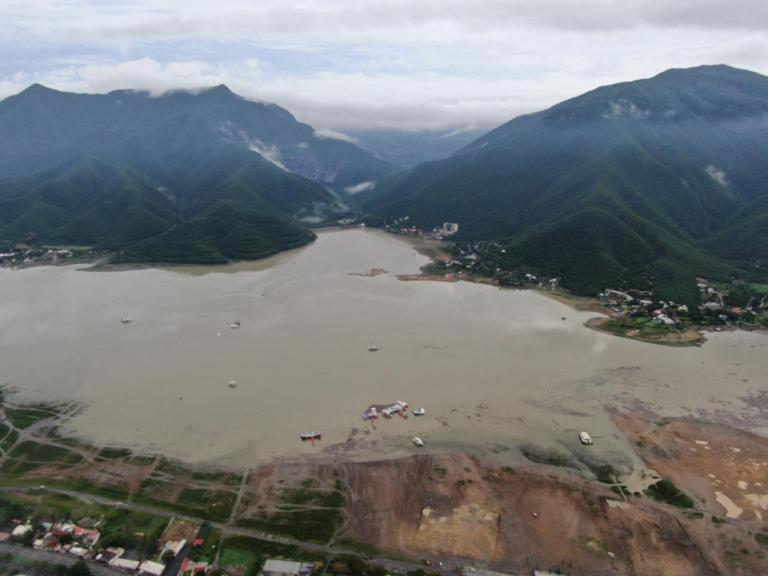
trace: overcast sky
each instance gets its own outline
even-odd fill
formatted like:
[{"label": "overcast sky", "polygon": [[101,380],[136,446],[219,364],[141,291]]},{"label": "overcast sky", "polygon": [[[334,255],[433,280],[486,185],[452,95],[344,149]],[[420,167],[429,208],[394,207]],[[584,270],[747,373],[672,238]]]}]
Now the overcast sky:
[{"label": "overcast sky", "polygon": [[533,111],[600,85],[651,76],[667,68],[722,62],[768,74],[768,0],[220,0],[201,2],[189,0],[0,0],[0,99],[36,82],[64,90],[101,92],[122,88],[146,89],[155,94],[174,88],[195,88],[223,83],[246,97],[276,102],[318,128],[345,130],[368,127],[392,127],[404,129],[490,127],[525,112]]}]

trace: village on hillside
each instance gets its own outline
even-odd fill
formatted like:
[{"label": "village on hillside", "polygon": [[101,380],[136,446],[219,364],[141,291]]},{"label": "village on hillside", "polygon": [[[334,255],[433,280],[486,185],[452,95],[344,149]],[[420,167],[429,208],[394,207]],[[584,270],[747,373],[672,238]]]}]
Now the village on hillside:
[{"label": "village on hillside", "polygon": [[[605,287],[595,298],[612,318],[612,323],[603,327],[612,331],[640,335],[686,330],[690,327],[708,328],[719,331],[729,328],[755,328],[768,326],[768,285],[751,283],[741,279],[733,279],[729,282],[715,282],[701,277],[696,279],[699,303],[694,308],[687,304],[659,298],[652,290],[628,287]],[[426,276],[442,276],[450,280],[485,281],[502,287],[543,289],[553,291],[561,291],[562,279],[522,268],[511,270],[503,266],[507,250],[502,242],[494,241],[477,241],[472,242],[455,242],[444,247],[449,257],[437,259],[423,269]],[[445,241],[459,231],[459,223],[446,222],[430,231],[424,231],[412,225],[408,216],[395,220],[385,228],[392,233],[432,241]]]}]

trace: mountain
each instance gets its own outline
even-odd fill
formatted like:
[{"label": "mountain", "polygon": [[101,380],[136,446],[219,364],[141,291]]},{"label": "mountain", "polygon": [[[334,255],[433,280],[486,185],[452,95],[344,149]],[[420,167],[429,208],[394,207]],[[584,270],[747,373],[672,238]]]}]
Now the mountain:
[{"label": "mountain", "polygon": [[606,287],[649,281],[661,296],[687,301],[695,300],[694,276],[725,277],[739,266],[760,267],[768,258],[768,77],[726,66],[706,66],[689,69],[673,69],[648,79],[602,87],[538,113],[518,117],[474,141],[447,159],[422,164],[389,180],[388,186],[365,198],[374,220],[385,221],[405,216],[415,225],[428,230],[448,220],[461,224],[457,240],[501,240],[505,247],[504,268],[526,267],[562,277],[565,285],[580,293],[593,293]]},{"label": "mountain", "polygon": [[[173,91],[156,98],[142,92],[122,90],[100,95],[64,93],[36,85],[0,102],[0,243],[13,244],[20,241],[88,245],[122,252],[124,258],[141,259],[141,248],[154,258],[188,260],[182,253],[186,247],[206,261],[270,253],[314,237],[296,221],[311,223],[345,212],[344,189],[380,179],[394,170],[390,165],[349,142],[321,136],[277,105],[246,100],[223,86],[197,92]],[[200,237],[194,244],[180,242],[180,234],[185,230],[194,236],[205,230],[206,250],[200,250]],[[213,225],[237,222],[239,248],[232,249],[230,228],[215,229]],[[159,250],[156,241],[171,240],[175,249]]]},{"label": "mountain", "polygon": [[479,137],[487,131],[469,127],[462,129],[438,130],[421,130],[409,131],[393,129],[364,129],[347,131],[348,135],[361,147],[373,153],[378,157],[396,166],[403,168],[409,168],[423,162],[438,160],[448,157]]}]

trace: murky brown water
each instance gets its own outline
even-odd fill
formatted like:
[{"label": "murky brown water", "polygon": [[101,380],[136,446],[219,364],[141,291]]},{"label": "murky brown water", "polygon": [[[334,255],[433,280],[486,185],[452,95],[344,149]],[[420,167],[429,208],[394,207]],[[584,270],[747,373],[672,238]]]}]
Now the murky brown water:
[{"label": "murky brown water", "polygon": [[[594,450],[605,455],[623,453],[627,447],[605,413],[604,406],[644,402],[666,414],[707,413],[745,417],[758,432],[768,433],[768,422],[756,403],[744,403],[743,398],[764,389],[768,378],[768,336],[756,333],[715,333],[703,348],[676,349],[628,341],[587,329],[581,324],[594,314],[580,313],[534,292],[505,291],[469,283],[400,282],[394,273],[414,273],[427,261],[406,242],[378,232],[358,230],[322,234],[312,246],[267,261],[222,268],[85,272],[69,266],[0,271],[0,383],[9,383],[30,399],[69,398],[84,402],[86,409],[68,425],[73,432],[96,441],[155,450],[189,461],[246,465],[278,458],[320,454],[328,445],[350,442],[334,453],[356,458],[412,452],[411,437],[419,433],[431,448],[464,447],[503,457],[518,443],[574,446],[578,430],[586,429],[599,439]],[[384,403],[400,399],[427,410],[427,417],[379,421],[375,431],[360,416],[369,403]],[[322,430],[325,439],[314,447],[299,442],[301,431]],[[370,278],[350,274],[384,268],[391,273]],[[366,351],[370,343],[382,347],[377,353]],[[235,320],[243,324],[237,331],[227,327]],[[121,317],[135,318],[132,324],[120,324]]]}]

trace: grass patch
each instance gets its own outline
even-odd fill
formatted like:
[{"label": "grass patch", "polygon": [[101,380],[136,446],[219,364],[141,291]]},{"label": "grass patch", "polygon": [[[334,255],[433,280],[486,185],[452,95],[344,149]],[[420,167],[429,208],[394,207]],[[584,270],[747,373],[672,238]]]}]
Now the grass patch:
[{"label": "grass patch", "polygon": [[763,546],[764,546],[768,547],[768,533],[759,533],[759,532],[754,535],[756,541]]},{"label": "grass patch", "polygon": [[578,468],[578,465],[570,455],[554,449],[544,449],[532,446],[522,446],[520,449],[523,455],[529,460],[536,463],[560,467]]},{"label": "grass patch", "polygon": [[193,488],[185,488],[181,493],[177,501],[177,506],[196,511],[198,516],[215,520],[226,521],[229,517],[236,499],[236,495],[231,492]]},{"label": "grass patch", "polygon": [[6,436],[0,444],[0,447],[7,453],[15,444],[18,440],[19,436],[18,432],[14,430],[10,434]]},{"label": "grass patch", "polygon": [[132,451],[126,448],[121,448],[107,447],[101,449],[98,454],[99,458],[109,459],[119,459],[131,457]]},{"label": "grass patch", "polygon": [[341,491],[324,492],[316,490],[310,490],[302,488],[289,488],[282,491],[281,498],[284,503],[293,506],[314,506],[328,508],[339,508],[343,506],[345,500]]},{"label": "grass patch", "polygon": [[155,470],[155,472],[177,477],[177,476],[181,476],[185,477],[190,475],[190,471],[179,464],[162,457]]},{"label": "grass patch", "polygon": [[377,547],[368,543],[358,541],[348,536],[345,536],[337,540],[339,546],[364,554],[370,556],[379,556],[381,553]]},{"label": "grass patch", "polygon": [[225,539],[222,545],[221,564],[222,568],[227,569],[239,568],[243,569],[245,576],[254,576],[267,558],[279,558],[310,562],[321,560],[324,558],[321,554],[310,552],[294,546],[264,541],[246,537],[234,536]]},{"label": "grass patch", "polygon": [[127,485],[97,485],[88,480],[79,478],[65,480],[51,479],[46,479],[46,485],[63,489],[95,495],[114,500],[123,501],[128,499],[129,493]]},{"label": "grass patch", "polygon": [[210,528],[206,536],[202,546],[193,549],[190,555],[195,562],[203,561],[210,563],[214,560],[221,538],[221,531],[218,529]]},{"label": "grass patch", "polygon": [[693,500],[683,492],[672,482],[664,479],[648,487],[644,493],[658,501],[664,502],[671,505],[683,508],[692,508],[694,504]]},{"label": "grass patch", "polygon": [[5,461],[0,469],[3,473],[15,476],[19,476],[45,465],[45,464],[33,462],[29,462],[22,460],[17,460],[10,458]]},{"label": "grass patch", "polygon": [[157,543],[168,522],[167,519],[149,514],[129,511],[121,509],[113,509],[105,516],[100,543],[101,547],[117,546],[136,551],[145,556],[157,552]]},{"label": "grass patch", "polygon": [[25,441],[13,449],[10,453],[10,457],[18,459],[24,459],[28,461],[48,463],[58,463],[63,465],[72,464],[76,464],[82,461],[81,456],[61,447],[29,441]]},{"label": "grass patch", "polygon": [[6,408],[5,411],[6,416],[11,422],[16,429],[25,429],[40,421],[55,417],[50,413],[32,409],[18,409]]},{"label": "grass patch", "polygon": [[342,509],[320,509],[318,510],[304,510],[282,511],[266,516],[251,518],[244,518],[237,521],[237,525],[294,537],[299,539],[322,543],[328,542],[341,524],[342,518]]},{"label": "grass patch", "polygon": [[239,486],[242,480],[242,475],[221,471],[198,471],[193,473],[192,478],[193,480],[201,482],[213,482],[220,483],[231,486]]}]

